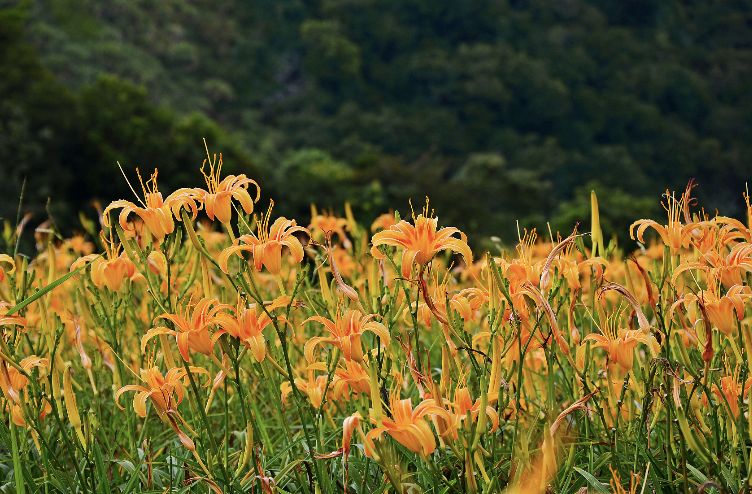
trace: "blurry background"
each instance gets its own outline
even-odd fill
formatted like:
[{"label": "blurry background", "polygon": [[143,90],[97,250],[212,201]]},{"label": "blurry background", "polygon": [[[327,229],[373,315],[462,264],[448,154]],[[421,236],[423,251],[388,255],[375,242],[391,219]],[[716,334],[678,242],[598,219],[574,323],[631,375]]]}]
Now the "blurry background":
[{"label": "blurry background", "polygon": [[509,245],[516,241],[515,221],[547,231],[546,222],[567,234],[578,219],[589,227],[589,190],[597,190],[605,235],[627,241],[629,223],[644,216],[664,221],[659,196],[668,188],[681,193],[692,176],[700,184],[695,192],[708,212],[743,217],[743,193],[752,153],[752,4],[746,1],[588,0],[257,0],[31,0],[23,2],[0,0],[0,214],[14,225],[23,179],[27,177],[23,211],[33,211],[32,226],[46,219],[46,204],[62,231],[80,230],[78,211],[94,216],[91,200],[135,199],[115,163],[119,160],[133,184],[137,166],[145,177],[157,166],[163,194],[183,186],[204,186],[199,168],[205,155],[202,138],[206,137],[211,152],[224,153],[223,175],[245,173],[262,186],[261,210],[274,198],[276,215],[290,215],[306,226],[311,202],[339,213],[350,200],[358,217],[367,222],[392,207],[409,214],[409,197],[418,211],[428,194],[441,223],[466,230],[475,246],[493,234]]}]

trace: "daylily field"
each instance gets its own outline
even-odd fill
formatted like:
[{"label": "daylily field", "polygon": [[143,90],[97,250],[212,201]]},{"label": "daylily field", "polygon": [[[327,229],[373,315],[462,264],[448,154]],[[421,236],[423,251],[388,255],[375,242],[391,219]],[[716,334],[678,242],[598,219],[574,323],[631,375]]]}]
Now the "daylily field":
[{"label": "daylily field", "polygon": [[693,182],[682,192],[662,196],[666,218],[636,219],[629,232],[635,251],[603,240],[594,193],[591,220],[565,232],[521,231],[518,245],[489,252],[472,252],[462,231],[440,223],[441,213],[430,207],[383,214],[371,224],[357,224],[348,205],[342,218],[313,209],[310,225],[275,215],[272,201],[263,204],[253,177],[221,175],[221,157],[211,156],[201,169],[206,187],[159,192],[156,172],[147,180],[126,172],[135,197],[106,205],[98,218],[81,218],[85,234],[63,239],[49,224],[35,229],[36,258],[18,255],[18,236],[31,226],[6,224],[0,274],[0,383],[5,421],[0,426],[0,493],[214,492],[299,493],[584,493],[748,492],[752,458],[752,415],[749,411],[751,327],[752,208],[742,220],[706,213],[692,196]]}]

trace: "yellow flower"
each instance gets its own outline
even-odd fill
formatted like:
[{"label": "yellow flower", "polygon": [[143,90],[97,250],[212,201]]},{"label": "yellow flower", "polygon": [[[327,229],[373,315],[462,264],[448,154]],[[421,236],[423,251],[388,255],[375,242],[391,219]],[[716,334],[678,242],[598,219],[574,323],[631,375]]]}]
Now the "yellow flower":
[{"label": "yellow flower", "polygon": [[123,208],[119,216],[120,224],[124,231],[134,230],[129,227],[128,217],[131,213],[135,213],[141,218],[152,235],[161,242],[166,235],[174,231],[174,222],[173,215],[179,219],[179,211],[184,207],[192,212],[193,217],[195,220],[198,208],[196,203],[189,192],[185,189],[178,190],[164,199],[157,187],[157,173],[156,169],[150,179],[144,184],[139,173],[145,200],[142,208],[131,202],[123,200],[114,201],[103,211],[103,223],[106,228],[111,226],[109,217],[107,213],[112,209]]},{"label": "yellow flower", "polygon": [[[414,226],[404,220],[373,236],[371,253],[375,259],[382,259],[386,257],[377,249],[381,245],[388,245],[403,248],[401,273],[403,277],[409,278],[413,263],[417,263],[422,269],[437,253],[448,249],[461,254],[467,265],[472,264],[472,253],[467,243],[466,236],[458,229],[454,227],[443,228],[437,232],[437,226],[438,218],[428,218],[424,215],[419,215],[414,221]],[[461,240],[451,236],[456,233],[460,233]],[[427,214],[427,208],[423,213]]]}]

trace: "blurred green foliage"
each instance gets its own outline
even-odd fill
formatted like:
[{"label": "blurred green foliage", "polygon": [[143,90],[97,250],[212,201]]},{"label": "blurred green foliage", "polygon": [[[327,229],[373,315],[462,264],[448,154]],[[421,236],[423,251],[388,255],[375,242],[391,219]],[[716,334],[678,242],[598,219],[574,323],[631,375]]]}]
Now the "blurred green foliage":
[{"label": "blurred green foliage", "polygon": [[226,172],[245,173],[262,184],[262,200],[276,199],[275,211],[306,223],[310,203],[340,211],[347,199],[364,220],[392,208],[407,210],[410,197],[418,208],[428,194],[442,224],[460,226],[476,244],[492,234],[511,244],[516,238],[516,224],[571,231],[575,220],[589,226],[589,189],[599,192],[604,235],[628,239],[627,222],[642,216],[663,217],[659,197],[667,188],[680,191],[695,176],[701,206],[741,215],[742,193],[752,149],[752,7],[746,2],[537,0],[422,1],[348,0],[209,1],[205,0],[26,1],[0,0],[0,69],[0,170],[3,174],[0,215],[14,218],[23,177],[28,177],[26,203],[41,222],[48,195],[61,224],[74,225],[75,214],[94,195],[102,199],[133,198],[115,165],[118,160],[133,180],[136,166],[146,175],[158,166],[163,190],[202,183],[198,169],[205,154],[201,138],[206,137],[211,151],[223,152]]}]

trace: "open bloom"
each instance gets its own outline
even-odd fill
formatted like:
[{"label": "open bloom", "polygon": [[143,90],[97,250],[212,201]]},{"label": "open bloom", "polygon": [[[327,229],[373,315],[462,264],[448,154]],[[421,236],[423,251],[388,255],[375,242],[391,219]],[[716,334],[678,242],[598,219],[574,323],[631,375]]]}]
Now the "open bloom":
[{"label": "open bloom", "polygon": [[[0,301],[0,326],[5,326],[16,325],[20,326],[24,329],[27,324],[27,319],[24,317],[16,315],[9,315],[5,314],[15,305],[7,302]],[[21,330],[25,332],[25,329]]]},{"label": "open bloom", "polygon": [[364,332],[369,331],[380,337],[385,346],[389,345],[390,337],[387,328],[382,324],[372,320],[378,314],[363,315],[360,311],[348,309],[343,313],[339,311],[334,321],[320,316],[314,316],[305,320],[302,325],[312,321],[321,323],[333,335],[329,338],[321,337],[314,337],[308,340],[305,346],[304,352],[306,359],[310,362],[314,361],[314,349],[320,343],[330,343],[341,349],[346,360],[362,361],[363,357],[361,338]]},{"label": "open bloom", "polygon": [[[191,451],[196,450],[193,441],[178,428],[177,421],[184,422],[177,409],[184,397],[183,385],[180,380],[187,376],[186,370],[181,368],[171,368],[164,377],[157,367],[141,370],[141,378],[147,387],[136,385],[127,385],[120,388],[115,395],[115,400],[120,410],[124,409],[119,403],[119,396],[128,391],[137,391],[133,401],[134,411],[141,417],[146,417],[146,401],[150,399],[161,419],[170,425],[177,434],[182,444]],[[204,368],[190,367],[191,372],[209,374]]]},{"label": "open bloom", "polygon": [[[667,203],[661,203],[668,213],[668,225],[661,225],[654,220],[642,219],[635,222],[630,226],[630,235],[633,241],[635,239],[634,228],[637,227],[637,239],[644,244],[643,233],[649,226],[657,231],[665,245],[670,247],[672,255],[675,255],[680,248],[689,246],[691,241],[701,239],[707,234],[708,228],[712,226],[709,222],[692,222],[689,217],[688,210],[689,193],[692,187],[691,181],[690,185],[679,201],[666,190]],[[686,225],[682,224],[681,216],[684,211]]]},{"label": "open bloom", "polygon": [[618,365],[627,372],[631,371],[633,367],[633,350],[640,343],[644,343],[649,346],[656,354],[660,349],[654,336],[647,334],[641,330],[627,330],[619,327],[621,312],[617,311],[608,318],[604,329],[604,334],[591,334],[586,336],[582,341],[583,345],[581,346],[579,351],[581,352],[586,341],[593,341],[595,347],[605,349],[609,356],[611,362]]},{"label": "open bloom", "polygon": [[[317,409],[321,407],[325,397],[336,399],[340,386],[336,388],[332,385],[328,376],[324,374],[315,377],[315,370],[326,370],[325,364],[318,364],[308,365],[307,372],[307,379],[301,378],[294,378],[295,387],[308,396],[312,406]],[[293,391],[289,381],[285,381],[280,386],[282,402],[288,405],[287,396]]]},{"label": "open bloom", "polygon": [[[386,257],[377,249],[381,245],[388,245],[403,248],[401,273],[403,277],[409,278],[413,263],[417,263],[421,268],[430,261],[437,253],[448,249],[461,254],[468,265],[472,263],[472,253],[467,243],[466,236],[458,229],[454,227],[443,228],[437,232],[437,226],[438,218],[429,218],[420,214],[414,221],[414,226],[403,220],[388,229],[375,234],[372,239],[372,246],[371,253],[375,259],[382,259]],[[461,240],[451,236],[456,233],[460,233]]]},{"label": "open bloom", "polygon": [[672,283],[675,283],[679,276],[685,271],[695,269],[706,272],[709,279],[712,278],[720,280],[725,286],[729,287],[742,284],[747,273],[752,272],[752,244],[744,242],[737,244],[731,248],[730,252],[725,256],[714,250],[709,251],[703,254],[698,262],[693,261],[689,261],[682,264],[675,269],[672,278]]},{"label": "open bloom", "polygon": [[[206,182],[208,191],[200,188],[182,190],[188,192],[192,192],[199,201],[203,203],[208,217],[212,220],[216,217],[221,223],[226,224],[231,220],[232,206],[231,202],[234,197],[239,203],[247,215],[253,211],[254,203],[258,201],[260,196],[260,188],[254,180],[247,178],[244,174],[237,176],[231,174],[220,181],[220,174],[222,166],[222,157],[220,153],[218,164],[216,154],[213,161],[209,161],[210,167],[209,173],[204,172],[205,160],[201,170]],[[256,196],[253,200],[248,191],[250,183],[256,187]]]},{"label": "open bloom", "polygon": [[752,288],[742,285],[733,285],[724,296],[719,296],[716,292],[718,288],[701,291],[696,294],[689,294],[672,305],[671,312],[680,304],[685,303],[690,308],[699,304],[703,304],[710,321],[714,326],[726,336],[733,336],[737,328],[736,320],[741,321],[744,317],[745,311],[744,302],[752,297]]},{"label": "open bloom", "polygon": [[[453,417],[450,424],[454,440],[458,439],[458,430],[463,421],[467,421],[468,411],[472,420],[476,421],[480,413],[485,413],[491,421],[492,427],[490,434],[498,429],[499,423],[499,418],[495,409],[491,406],[486,406],[486,410],[481,410],[481,399],[479,398],[473,402],[467,387],[459,387],[455,390],[454,397],[454,401],[449,404],[453,411],[449,414]],[[470,427],[470,424],[465,424],[466,429]]]},{"label": "open bloom", "polygon": [[[25,376],[14,367],[7,364],[4,360],[0,360],[0,387],[7,402],[14,424],[20,427],[27,425],[22,413],[21,404],[21,400],[28,400],[24,395],[23,399],[20,391],[26,387],[29,379]],[[33,367],[37,367],[49,369],[49,364],[48,359],[32,355],[23,359],[19,364],[22,369],[26,372],[30,372]],[[41,418],[51,411],[51,406],[49,402],[45,402],[40,413]]]},{"label": "open bloom", "polygon": [[[257,311],[256,305],[251,303],[250,307],[245,307],[245,301],[241,300],[237,308],[227,307],[233,311],[233,314],[222,312],[216,314],[216,322],[232,336],[238,338],[252,353],[257,362],[263,361],[266,354],[265,339],[262,331],[273,322],[265,311]],[[276,319],[281,322],[288,322],[283,318]]]},{"label": "open bloom", "polygon": [[[14,272],[16,268],[13,258],[6,254],[0,254],[0,262],[5,262],[11,265],[10,273]],[[6,275],[6,271],[0,266],[0,283],[5,279]]]},{"label": "open bloom", "polygon": [[191,211],[194,219],[197,213],[198,207],[191,195],[186,189],[178,190],[164,199],[157,187],[157,170],[144,185],[139,173],[145,200],[141,207],[129,201],[121,200],[112,202],[103,212],[103,224],[107,227],[111,226],[108,214],[111,209],[123,208],[119,216],[120,224],[124,231],[132,230],[128,222],[128,217],[131,213],[135,213],[141,218],[152,235],[161,242],[167,234],[173,233],[175,227],[173,216],[180,219],[179,212],[183,207]]},{"label": "open bloom", "polygon": [[[450,422],[451,418],[448,412],[442,407],[436,404],[434,400],[430,399],[422,401],[414,410],[411,399],[398,400],[398,395],[392,394],[390,401],[390,407],[393,418],[383,417],[382,422],[383,426],[375,428],[366,435],[367,446],[365,450],[367,456],[371,457],[375,447],[373,440],[385,432],[412,452],[425,456],[432,454],[436,447],[435,438],[429,424],[424,417],[431,415],[440,417]],[[372,419],[373,424],[377,422]]]},{"label": "open bloom", "polygon": [[296,225],[295,220],[289,220],[283,217],[277,219],[269,229],[268,223],[273,201],[266,215],[262,217],[257,229],[258,235],[250,234],[244,235],[234,241],[232,246],[222,251],[219,258],[219,265],[224,272],[228,273],[228,262],[231,255],[239,255],[239,251],[251,251],[255,270],[260,271],[264,265],[272,275],[276,275],[280,273],[282,265],[281,255],[283,246],[290,250],[295,263],[300,263],[304,255],[303,247],[294,232],[304,232],[310,235],[307,229]]},{"label": "open bloom", "polygon": [[[721,388],[714,384],[712,387],[712,393],[716,395],[720,402],[724,404],[724,408],[733,416],[734,420],[738,419],[741,413],[739,406],[740,394],[742,400],[747,396],[752,386],[752,378],[747,379],[744,383],[739,382],[740,372],[740,365],[737,364],[733,374],[721,378]],[[727,371],[729,370],[727,365]]]},{"label": "open bloom", "polygon": [[220,323],[220,319],[214,316],[224,307],[220,306],[210,308],[217,300],[203,298],[196,304],[190,317],[189,316],[190,303],[186,305],[182,314],[163,314],[156,319],[166,319],[173,322],[178,331],[174,331],[164,327],[151,328],[141,340],[141,351],[144,352],[148,341],[156,335],[163,334],[176,336],[178,348],[184,360],[188,361],[190,358],[189,349],[209,356],[213,356],[213,348],[217,340],[228,331],[224,329],[215,331],[211,336],[209,332],[209,328]]},{"label": "open bloom", "polygon": [[100,236],[105,247],[106,259],[95,254],[91,254],[80,258],[71,265],[70,272],[74,271],[84,264],[93,260],[91,264],[91,276],[93,284],[101,289],[104,286],[113,291],[118,291],[125,279],[130,279],[138,274],[136,267],[124,252],[119,253],[120,245],[116,244],[111,240],[107,240],[102,233]]},{"label": "open bloom", "polygon": [[328,235],[337,234],[340,243],[347,249],[351,244],[345,232],[345,228],[349,230],[347,218],[340,218],[332,214],[328,214],[325,210],[322,214],[316,214],[315,208],[312,208],[312,216],[311,223],[308,228],[317,240],[322,241]]}]

